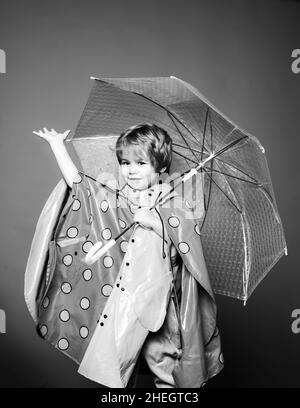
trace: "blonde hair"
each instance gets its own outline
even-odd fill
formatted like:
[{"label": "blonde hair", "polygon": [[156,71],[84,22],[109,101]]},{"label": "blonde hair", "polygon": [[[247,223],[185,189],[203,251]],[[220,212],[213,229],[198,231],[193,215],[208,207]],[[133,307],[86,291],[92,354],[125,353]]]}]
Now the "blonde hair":
[{"label": "blonde hair", "polygon": [[152,165],[157,172],[161,171],[164,167],[168,173],[171,164],[172,156],[172,141],[169,135],[165,130],[154,124],[145,123],[132,126],[123,131],[117,140],[116,145],[116,153],[119,164],[121,162],[123,149],[133,146],[137,154],[142,157],[147,155]]}]

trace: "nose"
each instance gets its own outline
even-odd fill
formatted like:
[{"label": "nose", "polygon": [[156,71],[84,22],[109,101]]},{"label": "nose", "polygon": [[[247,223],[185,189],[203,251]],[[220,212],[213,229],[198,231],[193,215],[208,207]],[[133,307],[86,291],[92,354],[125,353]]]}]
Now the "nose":
[{"label": "nose", "polygon": [[135,164],[137,163],[131,163],[129,167],[129,174],[135,174],[137,172],[138,168],[139,167]]}]

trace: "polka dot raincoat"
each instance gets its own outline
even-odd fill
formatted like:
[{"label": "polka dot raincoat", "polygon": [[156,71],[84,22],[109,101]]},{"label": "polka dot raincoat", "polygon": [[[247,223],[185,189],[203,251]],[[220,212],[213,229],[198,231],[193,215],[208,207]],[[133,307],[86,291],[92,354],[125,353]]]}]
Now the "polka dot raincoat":
[{"label": "polka dot raincoat", "polygon": [[[161,237],[155,232],[138,225],[126,232],[97,262],[89,267],[84,261],[85,256],[94,243],[101,241],[105,244],[132,223],[135,206],[124,193],[111,188],[80,172],[74,181],[72,189],[67,188],[63,180],[57,185],[45,205],[37,225],[28,260],[25,276],[25,297],[29,310],[37,325],[38,331],[43,338],[78,363],[80,374],[109,387],[126,387],[148,333],[157,331],[163,326],[167,313],[176,313],[169,306],[170,298],[175,291],[180,295],[176,319],[180,322],[179,328],[182,345],[182,355],[173,372],[173,377],[178,388],[190,387],[198,388],[223,368],[223,362],[219,332],[216,323],[216,306],[203,255],[198,225],[191,212],[180,197],[173,193],[157,208],[165,232]],[[149,188],[147,206],[155,201],[160,191],[167,191],[168,186],[164,183]],[[171,262],[170,248],[176,248],[177,256],[176,263]]]}]

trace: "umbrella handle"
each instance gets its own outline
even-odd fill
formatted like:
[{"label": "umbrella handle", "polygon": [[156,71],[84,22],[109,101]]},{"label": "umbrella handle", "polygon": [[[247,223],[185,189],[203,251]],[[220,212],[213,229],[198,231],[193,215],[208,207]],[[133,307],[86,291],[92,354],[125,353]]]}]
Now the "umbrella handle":
[{"label": "umbrella handle", "polygon": [[88,252],[84,259],[86,263],[86,264],[91,265],[97,261],[102,255],[116,243],[116,239],[111,239],[107,244],[102,247],[102,245],[103,245],[101,241],[96,242]]},{"label": "umbrella handle", "polygon": [[123,231],[117,236],[109,241],[109,242],[102,247],[102,245],[103,245],[101,241],[96,242],[88,252],[84,259],[84,262],[89,265],[91,265],[97,261],[100,257],[112,247],[114,246],[117,240],[136,224],[138,224],[138,222],[134,222],[131,224]]}]

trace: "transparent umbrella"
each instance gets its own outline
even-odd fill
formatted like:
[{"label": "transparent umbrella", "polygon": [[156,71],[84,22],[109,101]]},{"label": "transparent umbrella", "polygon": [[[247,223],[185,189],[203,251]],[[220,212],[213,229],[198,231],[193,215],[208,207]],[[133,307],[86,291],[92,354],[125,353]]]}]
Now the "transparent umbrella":
[{"label": "transparent umbrella", "polygon": [[[94,82],[88,100],[71,141],[80,159],[84,172],[97,179],[99,174],[112,174],[118,178],[118,166],[113,149],[116,139],[125,128],[140,123],[153,123],[167,130],[173,140],[173,157],[170,172],[170,181],[176,180],[176,188],[180,187],[183,195],[193,210],[197,221],[205,258],[214,292],[246,301],[259,283],[287,250],[283,228],[277,207],[264,149],[257,138],[245,132],[220,112],[196,89],[189,84],[175,77],[160,77],[156,78],[92,78]],[[181,185],[177,181],[192,169],[197,169],[189,181]]]}]

